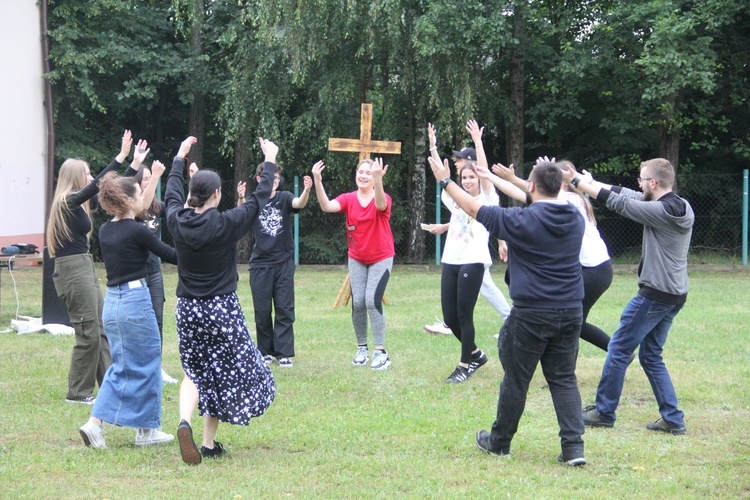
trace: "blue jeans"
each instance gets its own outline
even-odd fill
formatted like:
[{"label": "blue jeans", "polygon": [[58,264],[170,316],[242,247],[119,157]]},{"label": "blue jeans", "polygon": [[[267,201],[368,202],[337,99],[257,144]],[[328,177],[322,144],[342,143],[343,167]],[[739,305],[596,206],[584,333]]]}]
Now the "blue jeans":
[{"label": "blue jeans", "polygon": [[582,309],[542,309],[513,307],[500,332],[498,343],[499,355],[505,374],[500,387],[496,420],[493,425],[490,438],[493,450],[507,453],[525,407],[528,388],[536,367],[540,363],[551,394],[559,425],[562,450],[565,456],[582,456],[584,426],[580,408],[581,400],[575,373],[579,337],[582,321]]},{"label": "blue jeans", "polygon": [[611,339],[596,397],[597,411],[602,418],[614,421],[616,417],[615,412],[619,403],[629,357],[639,345],[639,361],[650,382],[657,401],[662,418],[671,425],[684,426],[684,413],[678,409],[678,400],[670,377],[662,358],[663,348],[674,318],[682,308],[682,304],[678,305],[664,304],[637,294],[625,308],[621,316],[620,324]]}]

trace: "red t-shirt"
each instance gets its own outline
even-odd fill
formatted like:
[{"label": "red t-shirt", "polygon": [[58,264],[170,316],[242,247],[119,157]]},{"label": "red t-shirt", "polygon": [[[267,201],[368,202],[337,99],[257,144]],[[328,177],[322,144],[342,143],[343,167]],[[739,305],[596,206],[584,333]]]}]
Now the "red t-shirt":
[{"label": "red t-shirt", "polygon": [[341,205],[341,210],[346,216],[346,229],[348,248],[348,256],[363,264],[370,265],[395,255],[394,240],[389,223],[392,205],[392,198],[386,194],[387,208],[383,212],[377,209],[374,199],[365,207],[360,206],[356,191],[342,194],[334,199]]}]

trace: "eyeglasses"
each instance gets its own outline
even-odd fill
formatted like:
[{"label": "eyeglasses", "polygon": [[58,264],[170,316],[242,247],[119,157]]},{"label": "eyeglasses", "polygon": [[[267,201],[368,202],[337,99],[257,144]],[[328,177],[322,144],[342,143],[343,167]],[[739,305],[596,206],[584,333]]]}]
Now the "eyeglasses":
[{"label": "eyeglasses", "polygon": [[643,178],[639,177],[638,176],[637,181],[640,187],[644,181],[656,180],[653,178]]}]

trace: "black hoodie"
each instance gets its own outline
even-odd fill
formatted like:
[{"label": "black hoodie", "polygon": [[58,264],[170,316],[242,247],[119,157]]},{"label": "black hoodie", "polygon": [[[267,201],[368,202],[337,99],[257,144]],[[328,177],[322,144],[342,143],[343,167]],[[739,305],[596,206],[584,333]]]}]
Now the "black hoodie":
[{"label": "black hoodie", "polygon": [[172,236],[178,257],[179,278],[176,293],[178,297],[193,298],[205,298],[236,292],[238,278],[237,267],[236,242],[244,236],[257,216],[259,208],[266,205],[271,193],[276,169],[274,163],[266,162],[257,188],[242,206],[222,212],[212,208],[197,214],[193,208],[184,208],[185,198],[183,183],[185,164],[184,158],[175,157],[167,181],[165,200],[167,215],[167,225]]},{"label": "black hoodie", "polygon": [[508,248],[509,293],[515,307],[522,307],[546,309],[564,309],[580,307],[584,294],[581,268],[579,258],[585,225],[582,215],[575,206],[567,202],[553,201],[537,201],[524,208],[481,207],[475,219],[484,225],[494,238],[506,240]]}]

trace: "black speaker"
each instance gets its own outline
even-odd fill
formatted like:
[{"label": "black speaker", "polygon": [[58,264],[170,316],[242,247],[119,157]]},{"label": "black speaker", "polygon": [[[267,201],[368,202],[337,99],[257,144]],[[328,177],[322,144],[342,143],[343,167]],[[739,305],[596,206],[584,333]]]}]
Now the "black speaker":
[{"label": "black speaker", "polygon": [[54,270],[54,258],[50,257],[46,246],[43,253],[43,285],[42,320],[43,324],[61,324],[72,327],[65,303],[57,296],[52,277]]}]

